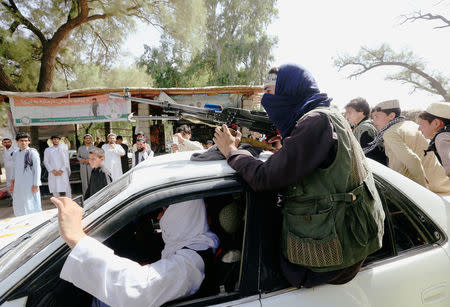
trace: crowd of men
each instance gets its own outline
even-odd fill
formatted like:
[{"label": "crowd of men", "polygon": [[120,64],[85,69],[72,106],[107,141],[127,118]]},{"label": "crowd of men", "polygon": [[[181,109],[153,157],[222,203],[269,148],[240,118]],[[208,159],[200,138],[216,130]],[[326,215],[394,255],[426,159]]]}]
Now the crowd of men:
[{"label": "crowd of men", "polygon": [[[14,215],[19,216],[42,211],[40,190],[41,182],[41,159],[37,150],[30,147],[31,138],[29,134],[21,132],[16,135],[17,147],[10,138],[2,138],[2,146],[4,147],[3,158],[6,173],[7,193],[11,196]],[[122,174],[130,169],[128,161],[128,146],[123,143],[123,137],[110,133],[107,137],[108,142],[99,147],[94,145],[92,135],[86,134],[83,139],[83,145],[78,148],[77,155],[80,165],[80,172],[82,191],[85,200],[113,181],[118,179]],[[72,198],[72,191],[70,183],[71,171],[68,146],[64,143],[59,135],[50,136],[51,145],[45,149],[43,157],[43,164],[48,173],[48,188],[53,197],[60,197],[63,193],[67,198]],[[154,154],[146,140],[143,132],[138,132],[136,142],[132,148],[132,167],[145,160],[154,156]]]}]

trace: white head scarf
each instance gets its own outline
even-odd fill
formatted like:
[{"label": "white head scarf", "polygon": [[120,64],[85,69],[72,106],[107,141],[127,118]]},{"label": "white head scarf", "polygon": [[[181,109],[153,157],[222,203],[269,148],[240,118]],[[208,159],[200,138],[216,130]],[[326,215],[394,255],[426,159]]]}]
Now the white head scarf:
[{"label": "white head scarf", "polygon": [[205,205],[203,199],[197,199],[174,204],[168,207],[160,221],[160,225],[165,246],[162,252],[162,258],[167,258],[174,254],[177,250],[187,247],[194,250],[205,250],[209,248],[216,249],[219,244],[219,240],[217,236],[209,230]]}]

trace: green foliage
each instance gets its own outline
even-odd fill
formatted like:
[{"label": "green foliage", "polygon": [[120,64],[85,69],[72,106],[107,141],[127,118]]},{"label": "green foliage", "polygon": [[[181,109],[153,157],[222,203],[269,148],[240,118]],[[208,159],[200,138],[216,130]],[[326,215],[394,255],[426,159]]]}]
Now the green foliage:
[{"label": "green foliage", "polygon": [[10,76],[10,78],[17,88],[23,91],[32,91],[35,89],[39,75],[39,64],[35,59],[39,56],[39,52],[36,51],[36,42],[32,40],[20,37],[10,35],[8,31],[0,28],[0,62],[3,66],[5,73]]},{"label": "green foliage", "polygon": [[102,66],[93,64],[76,65],[72,70],[69,79],[66,81],[61,74],[56,77],[54,85],[54,91],[61,91],[71,89],[76,89],[100,87],[114,88],[125,87],[151,87],[153,83],[151,77],[147,74],[143,68],[133,67],[119,67],[108,70],[104,70]]},{"label": "green foliage", "polygon": [[[97,1],[75,0],[15,0],[18,11],[12,10],[9,0],[5,0],[0,3],[0,61],[8,75],[15,85],[22,91],[34,90],[39,79],[39,70],[41,62],[45,63],[43,49],[47,43],[58,37],[66,25],[74,19],[78,18],[81,11],[81,5],[84,1],[89,8],[88,17],[73,29],[54,47],[57,51],[56,68],[63,76],[52,89],[59,88],[75,79],[78,74],[88,74],[83,65],[93,63],[104,70],[113,64],[123,42],[129,33],[135,30],[136,19],[162,29],[166,33],[177,40],[179,46],[185,50],[198,51],[203,45],[204,38],[202,34],[205,21],[205,8],[201,0],[184,1],[180,0],[151,0],[147,1],[135,0],[101,0]],[[79,80],[79,84],[85,84],[89,78],[85,75],[83,80]],[[144,82],[141,75],[138,82]]]},{"label": "green foliage", "polygon": [[264,0],[260,1],[252,0],[205,0],[206,12],[207,17],[205,26],[206,36],[205,46],[201,52],[193,53],[187,52],[174,36],[166,35],[162,37],[161,46],[157,48],[145,47],[145,52],[139,60],[139,65],[146,67],[148,72],[154,79],[157,87],[180,87],[243,84],[261,84],[264,76],[269,68],[269,64],[273,59],[271,52],[272,48],[276,43],[276,39],[268,36],[265,32],[268,24],[277,14],[275,7],[275,0]]}]

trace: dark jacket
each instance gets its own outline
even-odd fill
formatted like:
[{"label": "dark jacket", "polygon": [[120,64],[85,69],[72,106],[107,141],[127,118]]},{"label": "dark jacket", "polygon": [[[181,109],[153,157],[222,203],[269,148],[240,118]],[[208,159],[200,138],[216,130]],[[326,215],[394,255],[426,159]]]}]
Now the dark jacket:
[{"label": "dark jacket", "polygon": [[121,156],[121,160],[122,172],[125,173],[129,170],[128,156],[127,154],[129,149],[127,145],[122,143],[123,144],[120,144],[123,148],[125,152],[125,155]]},{"label": "dark jacket", "polygon": [[90,180],[86,191],[84,196],[84,200],[86,200],[87,199],[112,182],[112,179],[110,174],[108,170],[104,169],[103,167],[99,167],[92,170]]},{"label": "dark jacket", "polygon": [[[338,143],[337,135],[329,118],[324,114],[312,112],[299,121],[289,136],[284,139],[282,148],[265,162],[255,159],[248,151],[238,150],[231,152],[227,159],[228,164],[238,172],[255,191],[282,191],[292,185],[297,183],[318,168],[328,168],[336,158]],[[351,280],[360,269],[362,261],[350,267],[332,272],[314,272],[304,267],[292,264],[281,256],[281,265],[283,273],[292,285],[310,287],[325,283],[341,284]]]}]

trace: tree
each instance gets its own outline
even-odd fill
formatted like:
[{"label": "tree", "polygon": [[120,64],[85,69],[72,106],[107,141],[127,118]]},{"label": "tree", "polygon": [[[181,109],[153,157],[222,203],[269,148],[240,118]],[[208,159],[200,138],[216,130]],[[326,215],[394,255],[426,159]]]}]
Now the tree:
[{"label": "tree", "polygon": [[[37,91],[48,91],[52,89],[54,77],[55,66],[59,66],[62,72],[70,72],[73,66],[66,63],[68,57],[78,63],[91,62],[101,65],[110,64],[112,59],[117,53],[121,44],[127,33],[134,30],[136,19],[157,27],[186,44],[198,39],[201,35],[199,23],[202,19],[203,5],[200,0],[191,1],[175,0],[115,0],[103,1],[73,0],[30,0],[26,1],[0,0],[0,41],[7,41],[11,46],[19,46],[19,48],[0,48],[0,89],[9,89],[18,78],[14,73],[18,71],[23,72],[28,70],[27,61],[40,63],[37,87]],[[17,53],[22,54],[26,49],[31,50],[28,59],[22,59]],[[20,90],[27,87],[15,86]]]},{"label": "tree", "polygon": [[417,11],[409,15],[403,15],[404,19],[403,23],[410,22],[414,22],[420,20],[425,20],[429,21],[438,20],[444,24],[437,26],[435,26],[434,29],[440,29],[450,27],[450,20],[443,16],[438,14],[426,13],[421,12],[423,11]]},{"label": "tree", "polygon": [[[446,101],[450,101],[450,76],[440,72],[430,71],[426,68],[425,61],[416,55],[411,51],[396,52],[390,48],[386,43],[378,48],[372,48],[362,47],[356,56],[344,55],[335,58],[334,65],[340,70],[347,68],[353,69],[353,72],[348,75],[348,78],[355,78],[373,69],[385,66],[391,66],[400,68],[400,71],[394,74],[387,75],[386,79],[398,81],[412,86],[412,93],[416,90],[421,90],[441,96]],[[407,22],[414,22],[420,20],[439,20],[442,24],[433,28],[440,29],[450,27],[450,20],[441,15],[432,13],[424,13],[421,11],[417,11],[409,15],[403,15],[403,24]]]},{"label": "tree", "polygon": [[276,15],[275,0],[205,0],[206,12],[206,35],[205,46],[201,52],[194,53],[184,50],[175,39],[169,36],[162,36],[161,47],[153,48],[147,46],[144,54],[140,59],[139,64],[147,67],[147,71],[154,78],[156,85],[161,87],[186,86],[222,85],[239,84],[261,84],[273,58],[271,52],[272,48],[276,43],[276,39],[267,35],[266,30],[267,26]]},{"label": "tree", "polygon": [[385,44],[377,49],[371,49],[363,46],[356,56],[350,56],[346,55],[337,57],[333,64],[340,70],[350,66],[354,68],[353,73],[349,74],[348,78],[355,78],[373,69],[384,66],[394,66],[402,68],[398,73],[389,75],[385,78],[388,80],[394,80],[411,85],[414,91],[418,89],[426,91],[433,94],[439,95],[446,101],[450,101],[449,83],[450,79],[442,74],[437,72],[426,72],[426,68],[422,59],[416,56],[410,51],[406,51],[398,53],[394,52],[388,45]]}]

